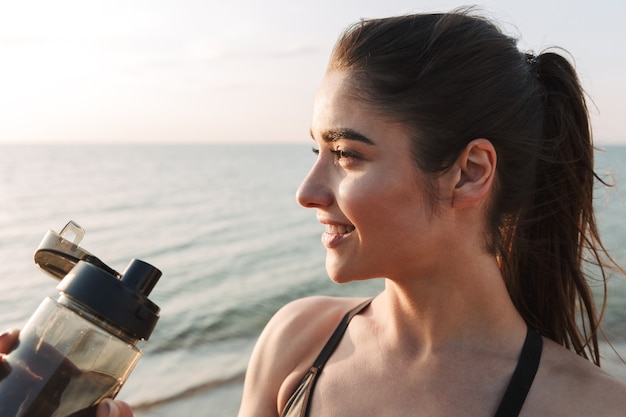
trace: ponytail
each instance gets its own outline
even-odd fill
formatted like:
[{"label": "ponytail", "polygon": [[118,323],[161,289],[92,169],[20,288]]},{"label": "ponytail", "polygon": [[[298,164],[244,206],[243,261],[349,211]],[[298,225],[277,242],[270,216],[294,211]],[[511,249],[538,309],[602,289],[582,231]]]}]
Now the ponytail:
[{"label": "ponytail", "polygon": [[593,165],[593,146],[584,94],[574,70],[568,61],[556,53],[546,52],[537,57],[527,56],[531,71],[536,75],[544,107],[543,130],[540,146],[541,151],[537,161],[534,190],[526,207],[521,210],[507,228],[503,228],[502,243],[502,270],[514,303],[527,322],[541,334],[570,349],[599,365],[598,333],[600,320],[596,311],[593,295],[583,272],[585,256],[590,253],[592,263],[599,266],[606,292],[606,278],[601,254],[606,252],[599,238],[593,207],[594,170]]}]

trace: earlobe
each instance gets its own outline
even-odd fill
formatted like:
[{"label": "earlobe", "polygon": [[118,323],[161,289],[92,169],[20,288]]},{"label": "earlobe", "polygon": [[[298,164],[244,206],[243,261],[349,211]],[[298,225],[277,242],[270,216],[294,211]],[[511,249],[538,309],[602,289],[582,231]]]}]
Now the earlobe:
[{"label": "earlobe", "polygon": [[474,139],[466,147],[455,163],[454,167],[456,178],[456,182],[453,193],[452,206],[456,208],[466,208],[480,203],[488,198],[494,180],[497,158],[496,151],[492,144],[488,139]]}]

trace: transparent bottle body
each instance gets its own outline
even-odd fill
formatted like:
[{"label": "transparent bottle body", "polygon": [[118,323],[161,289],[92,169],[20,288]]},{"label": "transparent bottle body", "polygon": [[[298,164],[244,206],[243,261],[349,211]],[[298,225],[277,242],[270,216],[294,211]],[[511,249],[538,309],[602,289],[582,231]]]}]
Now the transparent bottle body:
[{"label": "transparent bottle body", "polygon": [[71,299],[61,296],[57,301],[46,297],[21,332],[18,344],[10,354],[3,357],[0,366],[0,417],[63,417],[94,416],[92,407],[103,399],[115,397],[142,354],[133,341],[113,332],[105,330],[106,322],[95,324],[98,320]]}]

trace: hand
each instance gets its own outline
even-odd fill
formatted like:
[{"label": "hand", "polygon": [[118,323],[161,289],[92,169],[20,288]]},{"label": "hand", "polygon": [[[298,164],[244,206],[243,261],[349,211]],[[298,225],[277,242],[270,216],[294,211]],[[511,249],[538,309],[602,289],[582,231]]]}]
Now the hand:
[{"label": "hand", "polygon": [[[129,405],[123,401],[106,399],[98,405],[96,417],[133,417],[133,413]],[[0,334],[0,361],[2,355],[10,352],[14,346],[19,336],[19,329],[14,329]]]}]

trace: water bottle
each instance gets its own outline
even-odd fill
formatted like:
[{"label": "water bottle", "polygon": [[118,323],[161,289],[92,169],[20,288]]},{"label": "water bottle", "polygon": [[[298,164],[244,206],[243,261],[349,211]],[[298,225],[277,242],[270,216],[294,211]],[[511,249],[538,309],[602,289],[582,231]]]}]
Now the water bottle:
[{"label": "water bottle", "polygon": [[[104,398],[114,398],[130,374],[142,354],[136,342],[148,339],[158,321],[159,307],[147,298],[161,275],[160,271],[148,263],[133,258],[123,273],[119,274],[88,252],[77,245],[85,231],[71,221],[59,235],[50,230],[35,253],[35,263],[45,271],[62,280],[57,287],[59,293],[57,298],[45,298],[22,330],[15,348],[0,361],[0,417],[65,417],[94,416],[97,404]],[[67,239],[69,235],[75,235],[72,241]]]}]

